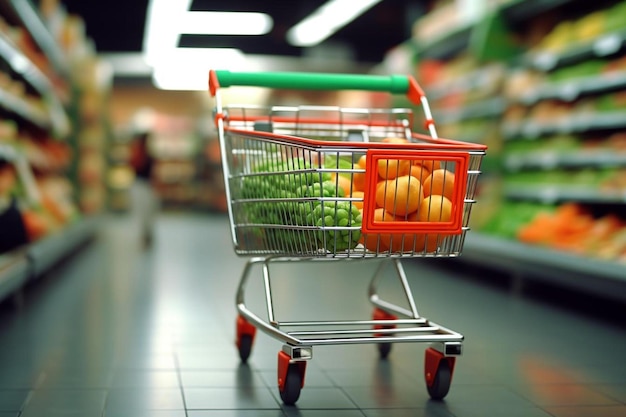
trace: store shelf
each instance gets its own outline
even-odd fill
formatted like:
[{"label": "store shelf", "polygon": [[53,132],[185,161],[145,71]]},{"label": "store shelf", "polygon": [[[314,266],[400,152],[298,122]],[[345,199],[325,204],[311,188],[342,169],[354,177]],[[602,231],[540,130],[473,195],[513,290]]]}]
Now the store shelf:
[{"label": "store shelf", "polygon": [[466,237],[462,259],[485,266],[495,267],[516,274],[522,274],[538,278],[550,283],[585,291],[586,292],[625,301],[626,297],[626,264],[595,259],[557,251],[548,248],[531,246],[519,242],[477,233],[471,231]]},{"label": "store shelf", "polygon": [[28,257],[31,263],[31,273],[34,277],[38,277],[61,260],[76,250],[93,236],[100,221],[99,217],[95,216],[93,217],[85,217],[62,230],[30,245],[27,250]]},{"label": "store shelf", "polygon": [[504,138],[509,139],[516,138],[520,136],[535,137],[548,134],[569,133],[579,133],[593,130],[626,128],[626,111],[615,111],[611,112],[575,114],[565,117],[561,117],[550,122],[534,122],[530,121],[522,123],[505,123],[502,128]]},{"label": "store shelf", "polygon": [[515,23],[522,22],[540,15],[548,11],[568,3],[572,2],[572,0],[515,0],[509,2],[501,7],[501,11],[505,19],[510,22]]},{"label": "store shelf", "polygon": [[48,59],[57,74],[63,77],[68,77],[70,72],[65,55],[52,34],[41,18],[32,1],[28,0],[10,0],[11,11],[22,23],[25,26],[35,42]]},{"label": "store shelf", "polygon": [[[0,32],[0,54],[3,58],[17,74],[20,74],[26,82],[30,85],[44,98],[49,110],[49,115],[35,115],[33,120],[29,119],[31,112],[27,110],[23,111],[23,106],[17,106],[19,107],[16,111],[21,117],[25,117],[39,126],[46,129],[53,128],[58,135],[63,137],[69,134],[70,129],[69,118],[51,82],[20,50],[5,34]],[[7,109],[12,110],[12,106]]]},{"label": "store shelf", "polygon": [[505,197],[511,199],[527,200],[528,201],[532,200],[548,204],[563,202],[572,202],[602,204],[621,204],[626,203],[626,190],[602,190],[595,187],[573,184],[575,185],[506,185]]},{"label": "store shelf", "polygon": [[41,129],[49,129],[51,125],[51,121],[47,114],[43,112],[21,98],[0,89],[0,106],[6,110],[15,114],[24,120],[36,126]]},{"label": "store shelf", "polygon": [[537,151],[514,154],[509,154],[504,157],[505,166],[509,169],[514,171],[525,168],[535,168],[550,169],[558,167],[601,167],[626,166],[626,152],[621,153],[609,150],[580,150],[567,152],[557,151]]},{"label": "store shelf", "polygon": [[579,78],[557,83],[549,83],[539,86],[519,97],[519,102],[529,105],[533,104],[541,100],[550,99],[556,99],[568,102],[574,101],[579,97],[586,94],[600,93],[620,89],[626,88],[626,70],[612,73],[605,73],[595,76]]},{"label": "store shelf", "polygon": [[497,97],[486,100],[467,104],[463,108],[454,110],[434,109],[433,112],[436,122],[444,124],[449,124],[471,119],[493,117],[502,115],[505,109],[505,105],[506,101],[500,97]]},{"label": "store shelf", "polygon": [[30,271],[28,258],[25,250],[16,250],[11,252],[0,255],[0,302],[10,296],[24,285],[28,279]]},{"label": "store shelf", "polygon": [[626,44],[626,30],[602,35],[590,42],[583,44],[573,46],[563,51],[557,52],[544,51],[527,54],[524,59],[524,63],[528,66],[544,71],[551,71],[558,67],[569,65],[594,58],[608,57],[620,51]]},{"label": "store shelf", "polygon": [[417,51],[417,56],[421,59],[445,59],[466,48],[469,42],[470,37],[473,25],[468,23],[451,26],[452,30],[440,36],[431,42],[418,44]]}]

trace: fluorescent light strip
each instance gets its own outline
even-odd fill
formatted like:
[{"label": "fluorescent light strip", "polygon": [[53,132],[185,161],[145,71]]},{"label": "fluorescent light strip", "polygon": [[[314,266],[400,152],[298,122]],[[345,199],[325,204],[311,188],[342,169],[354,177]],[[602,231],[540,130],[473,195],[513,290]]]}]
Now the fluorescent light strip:
[{"label": "fluorescent light strip", "polygon": [[169,54],[171,50],[177,49],[179,36],[183,33],[194,34],[221,35],[262,35],[268,33],[273,28],[273,20],[268,14],[253,12],[222,12],[188,11],[192,0],[151,0],[148,8],[144,38],[143,49],[146,61],[149,65],[154,66],[157,61],[163,61],[162,56]]},{"label": "fluorescent light strip", "polygon": [[227,48],[177,48],[162,55],[154,67],[153,74],[153,82],[157,88],[168,90],[201,90],[208,91],[208,75],[210,69],[218,69],[241,70],[245,69],[245,56],[240,50]]},{"label": "fluorescent light strip", "polygon": [[289,43],[295,46],[308,47],[317,45],[329,37],[350,22],[382,0],[329,0],[310,15],[293,27],[287,33],[287,39]]}]

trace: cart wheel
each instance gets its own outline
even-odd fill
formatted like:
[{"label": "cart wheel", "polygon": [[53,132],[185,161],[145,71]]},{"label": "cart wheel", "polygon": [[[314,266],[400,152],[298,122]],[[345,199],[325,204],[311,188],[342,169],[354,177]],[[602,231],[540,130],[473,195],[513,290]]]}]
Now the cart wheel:
[{"label": "cart wheel", "polygon": [[[373,320],[397,320],[397,316],[396,316],[376,307],[373,313]],[[389,355],[391,351],[392,343],[383,342],[385,343],[378,343],[378,348],[381,359],[386,359]],[[396,327],[395,325],[375,325],[374,328],[375,330],[380,329],[392,329]],[[374,336],[382,336],[382,334],[375,333]],[[386,334],[387,336],[391,336],[393,334]]]},{"label": "cart wheel", "polygon": [[427,348],[425,354],[425,376],[428,393],[433,400],[442,400],[448,393],[450,388],[455,361],[455,357],[446,357],[440,352],[432,348]]},{"label": "cart wheel", "polygon": [[293,363],[289,365],[283,386],[280,390],[280,396],[285,405],[294,405],[299,398],[301,392],[302,386],[302,376],[299,367],[297,363]]},{"label": "cart wheel", "polygon": [[256,328],[242,317],[243,316],[238,316],[237,321],[236,345],[239,353],[240,358],[243,363],[246,363],[251,353],[253,343],[256,332]]},{"label": "cart wheel", "polygon": [[251,353],[253,341],[253,337],[250,335],[242,335],[239,340],[238,347],[239,355],[242,363],[246,363]]},{"label": "cart wheel", "polygon": [[386,359],[389,355],[392,348],[392,344],[390,343],[378,343],[378,348],[381,360],[382,359]]}]

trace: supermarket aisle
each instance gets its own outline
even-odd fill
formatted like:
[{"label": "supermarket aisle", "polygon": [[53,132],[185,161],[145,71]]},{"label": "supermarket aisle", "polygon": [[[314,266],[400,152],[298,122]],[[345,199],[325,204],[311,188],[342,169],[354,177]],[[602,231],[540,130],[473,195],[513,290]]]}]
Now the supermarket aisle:
[{"label": "supermarket aisle", "polygon": [[[621,355],[626,351],[626,334],[622,328],[525,299],[516,299],[493,288],[479,286],[453,273],[437,271],[431,262],[411,262],[406,265],[421,314],[466,335],[465,353],[458,361],[451,390],[445,402],[429,401],[422,377],[423,345],[395,345],[388,360],[381,361],[374,346],[317,347],[307,370],[306,384],[296,407],[281,407],[275,385],[276,357],[281,343],[259,334],[248,366],[241,366],[234,345],[234,292],[243,263],[232,251],[227,218],[222,215],[180,214],[172,213],[159,216],[153,248],[143,253],[140,248],[139,227],[127,218],[112,218],[99,239],[28,291],[25,309],[16,312],[4,304],[0,310],[0,417],[107,416],[159,417],[295,416],[372,417],[437,416],[610,417],[626,415],[626,366]],[[275,269],[274,277],[278,319],[326,319],[342,313],[344,318],[369,317],[370,308],[366,301],[366,282],[371,263],[346,262],[327,264],[290,263]],[[249,306],[258,309],[262,304],[256,280],[249,292]],[[382,290],[394,294],[392,285]]]}]

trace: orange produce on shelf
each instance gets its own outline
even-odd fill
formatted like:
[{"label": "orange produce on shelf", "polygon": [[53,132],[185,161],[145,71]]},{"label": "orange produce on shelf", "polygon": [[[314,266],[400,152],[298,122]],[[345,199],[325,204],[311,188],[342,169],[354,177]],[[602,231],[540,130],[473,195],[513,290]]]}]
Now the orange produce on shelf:
[{"label": "orange produce on shelf", "polygon": [[50,224],[46,220],[42,214],[37,212],[33,210],[23,210],[21,214],[22,218],[28,237],[31,242],[35,241],[41,238],[50,232]]}]

